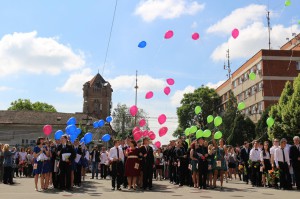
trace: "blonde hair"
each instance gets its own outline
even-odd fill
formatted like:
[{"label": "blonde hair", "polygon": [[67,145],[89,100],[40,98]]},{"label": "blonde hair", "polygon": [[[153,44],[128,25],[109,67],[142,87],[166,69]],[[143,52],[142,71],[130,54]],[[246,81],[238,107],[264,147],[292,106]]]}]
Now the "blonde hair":
[{"label": "blonde hair", "polygon": [[5,152],[9,151],[9,144],[5,144],[3,148],[3,152]]},{"label": "blonde hair", "polygon": [[213,144],[209,144],[208,147],[208,153],[211,155],[213,152],[213,148],[214,148]]}]

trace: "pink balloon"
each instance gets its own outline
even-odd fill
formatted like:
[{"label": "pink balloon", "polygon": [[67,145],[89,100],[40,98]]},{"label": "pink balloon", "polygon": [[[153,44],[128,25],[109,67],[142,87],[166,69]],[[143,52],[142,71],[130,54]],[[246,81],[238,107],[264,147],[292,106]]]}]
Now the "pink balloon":
[{"label": "pink balloon", "polygon": [[142,127],[146,125],[146,120],[145,119],[141,119],[139,122],[140,127]]},{"label": "pink balloon", "polygon": [[139,127],[134,127],[132,131],[132,135],[133,134],[137,132],[141,130],[140,129]]},{"label": "pink balloon", "polygon": [[192,36],[193,41],[194,40],[198,40],[200,36],[198,33],[193,33]]},{"label": "pink balloon", "polygon": [[239,35],[239,30],[235,28],[232,32],[232,36],[235,40]]},{"label": "pink balloon", "polygon": [[137,106],[133,105],[130,109],[130,113],[133,117],[134,116],[137,114],[138,110]]},{"label": "pink balloon", "polygon": [[171,91],[170,86],[169,88],[168,86],[164,88],[164,93],[167,95],[169,95]]},{"label": "pink balloon", "polygon": [[175,79],[169,78],[166,80],[168,85],[174,85],[175,81],[173,80]]},{"label": "pink balloon", "polygon": [[50,125],[46,125],[43,127],[43,131],[46,136],[49,136],[51,134],[52,130],[52,126]]},{"label": "pink balloon", "polygon": [[160,125],[161,125],[166,122],[166,121],[167,118],[165,114],[161,114],[158,118],[158,121]]},{"label": "pink balloon", "polygon": [[155,140],[156,136],[152,131],[151,135],[149,132],[149,137],[151,140]]},{"label": "pink balloon", "polygon": [[145,98],[147,99],[151,99],[153,96],[154,95],[152,91],[150,91],[146,93]]},{"label": "pink balloon", "polygon": [[149,134],[148,135],[148,130],[146,130],[141,133],[143,133],[143,137],[147,137]]},{"label": "pink balloon", "polygon": [[161,146],[161,143],[158,141],[153,144],[158,148],[162,147]]},{"label": "pink balloon", "polygon": [[159,129],[159,136],[161,137],[165,135],[166,135],[167,131],[168,133],[168,128],[167,127],[163,127]]},{"label": "pink balloon", "polygon": [[135,132],[133,136],[135,141],[137,141],[141,139],[142,135],[143,134],[139,131],[137,132]]},{"label": "pink balloon", "polygon": [[172,30],[170,30],[166,32],[164,37],[165,39],[169,39],[173,37],[174,33]]}]

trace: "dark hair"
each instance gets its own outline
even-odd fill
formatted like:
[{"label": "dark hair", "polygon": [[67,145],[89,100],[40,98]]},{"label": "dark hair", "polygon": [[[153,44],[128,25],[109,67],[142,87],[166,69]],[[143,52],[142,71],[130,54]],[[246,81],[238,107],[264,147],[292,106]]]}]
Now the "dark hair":
[{"label": "dark hair", "polygon": [[[270,142],[266,141],[263,143],[268,145],[268,150],[267,150],[270,154],[269,144],[269,143]],[[267,156],[266,155],[265,149],[263,149],[263,157]]]},{"label": "dark hair", "polygon": [[194,141],[190,146],[190,148],[195,150],[195,147],[196,143]]},{"label": "dark hair", "polygon": [[136,141],[132,140],[130,141],[134,146],[135,148],[137,145]]},{"label": "dark hair", "polygon": [[145,140],[149,141],[150,140],[146,137],[144,139],[143,137],[143,142],[144,144]]},{"label": "dark hair", "polygon": [[39,137],[36,142],[37,145],[40,145],[41,144],[41,140],[45,140],[44,139],[43,137]]},{"label": "dark hair", "polygon": [[120,141],[118,140],[117,139],[112,142],[115,144]]}]

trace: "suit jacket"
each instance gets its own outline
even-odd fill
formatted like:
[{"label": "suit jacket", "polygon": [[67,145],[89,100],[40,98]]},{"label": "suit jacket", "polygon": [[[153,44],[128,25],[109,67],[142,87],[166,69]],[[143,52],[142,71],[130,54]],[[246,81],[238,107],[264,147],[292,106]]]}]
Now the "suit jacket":
[{"label": "suit jacket", "polygon": [[291,161],[292,161],[292,165],[300,167],[300,161],[298,159],[300,156],[300,152],[295,145],[294,145],[290,147],[290,155],[289,153],[290,157]]},{"label": "suit jacket", "polygon": [[60,144],[57,149],[58,152],[60,152],[59,156],[61,161],[62,159],[62,154],[67,153],[71,153],[70,158],[69,156],[69,160],[71,163],[74,159],[75,160],[76,155],[74,150],[72,146],[70,145],[66,145],[66,146],[64,149],[63,146],[64,145]]},{"label": "suit jacket", "polygon": [[249,158],[250,154],[250,148],[246,149],[247,148],[242,148],[241,153],[241,159],[244,163],[248,163]]},{"label": "suit jacket", "polygon": [[[100,162],[100,152],[98,149],[95,154],[95,162]],[[91,160],[92,162],[93,160],[93,154],[95,150],[94,149],[90,152]]]},{"label": "suit jacket", "polygon": [[[149,146],[148,147],[148,151],[145,146],[142,146],[140,149],[140,151],[143,155],[143,161],[146,165],[147,164],[153,165],[154,163],[154,159],[153,148]],[[147,154],[147,155],[145,158],[144,155]]]}]

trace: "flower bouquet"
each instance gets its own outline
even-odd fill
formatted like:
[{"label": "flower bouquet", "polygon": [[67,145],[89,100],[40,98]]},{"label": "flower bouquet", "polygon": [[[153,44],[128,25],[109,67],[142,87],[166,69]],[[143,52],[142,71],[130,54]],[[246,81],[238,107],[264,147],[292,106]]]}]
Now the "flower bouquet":
[{"label": "flower bouquet", "polygon": [[277,181],[276,179],[279,179],[280,175],[279,170],[277,170],[271,169],[273,170],[269,170],[267,175],[267,179],[269,184],[274,185],[278,182]]}]

